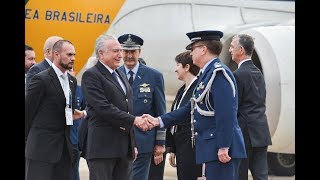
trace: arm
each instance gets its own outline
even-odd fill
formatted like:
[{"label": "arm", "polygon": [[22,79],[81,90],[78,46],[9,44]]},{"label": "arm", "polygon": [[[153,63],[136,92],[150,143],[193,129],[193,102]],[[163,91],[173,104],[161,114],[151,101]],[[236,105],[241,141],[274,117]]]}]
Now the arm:
[{"label": "arm", "polygon": [[29,86],[29,90],[27,92],[25,99],[25,140],[27,139],[29,132],[33,122],[35,116],[45,92],[44,87],[45,87],[44,84],[43,80],[38,76],[34,76],[34,77],[31,81]]},{"label": "arm", "polygon": [[[166,113],[166,104],[164,90],[164,80],[162,74],[158,74],[158,76],[155,76],[155,90],[153,95],[154,103],[153,105],[155,110],[155,115],[158,116],[159,116]],[[164,128],[157,127],[156,130],[156,140],[155,144],[159,146],[155,146],[155,152],[157,152],[159,153],[163,151],[163,147],[165,147],[165,143],[166,129]]]},{"label": "arm", "polygon": [[40,68],[37,66],[32,66],[28,71],[26,77],[26,88],[27,90],[31,81],[34,76],[35,75],[39,73],[40,72],[41,72]]}]

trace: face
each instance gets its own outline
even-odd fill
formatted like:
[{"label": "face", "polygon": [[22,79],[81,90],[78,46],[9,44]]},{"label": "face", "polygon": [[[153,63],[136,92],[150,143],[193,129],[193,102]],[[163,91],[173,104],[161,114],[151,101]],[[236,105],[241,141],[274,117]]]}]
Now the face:
[{"label": "face", "polygon": [[129,69],[133,69],[138,62],[138,59],[140,55],[140,51],[142,50],[139,49],[135,49],[137,50],[123,50],[123,58],[125,66]]},{"label": "face", "polygon": [[118,40],[113,39],[111,40],[106,40],[107,46],[108,47],[104,50],[100,50],[99,52],[100,60],[109,67],[114,70],[119,67],[121,62],[122,56],[123,51],[121,46]]},{"label": "face", "polygon": [[26,50],[28,51],[25,51],[25,69],[27,70],[31,68],[35,63],[35,52],[30,50]]},{"label": "face", "polygon": [[75,49],[73,45],[68,43],[64,43],[64,44],[60,53],[58,52],[54,52],[57,57],[58,55],[58,63],[60,67],[65,70],[69,70],[72,69],[74,64],[76,52],[75,53]]},{"label": "face", "polygon": [[190,55],[192,56],[193,64],[197,65],[198,67],[202,68],[201,57],[204,53],[204,50],[206,46],[204,44],[198,43],[194,43],[192,46]]},{"label": "face", "polygon": [[178,79],[184,81],[185,78],[187,73],[189,72],[189,67],[188,63],[184,68],[183,65],[181,63],[177,63],[176,65],[176,69],[175,72],[177,73]]},{"label": "face", "polygon": [[239,62],[240,58],[240,57],[242,54],[242,46],[239,45],[239,39],[237,38],[233,38],[229,48],[229,51],[231,55],[233,61],[238,62]]}]

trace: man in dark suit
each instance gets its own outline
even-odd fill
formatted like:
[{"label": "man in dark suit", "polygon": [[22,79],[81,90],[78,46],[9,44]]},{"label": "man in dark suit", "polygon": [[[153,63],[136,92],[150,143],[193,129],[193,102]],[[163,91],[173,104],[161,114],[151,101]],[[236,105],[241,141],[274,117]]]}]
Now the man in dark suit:
[{"label": "man in dark suit", "polygon": [[72,154],[72,146],[70,142],[70,127],[73,123],[73,119],[76,119],[80,117],[79,111],[75,110],[73,115],[75,91],[77,83],[76,79],[68,74],[67,70],[73,67],[75,59],[75,49],[71,42],[66,40],[59,40],[54,45],[52,49],[53,53],[54,62],[51,67],[35,75],[28,88],[25,100],[25,129],[26,147],[25,151],[26,163],[25,180],[70,180],[70,172],[73,159]]},{"label": "man in dark suit", "polygon": [[53,59],[52,49],[54,44],[59,40],[62,40],[62,38],[57,36],[52,36],[48,38],[47,39],[44,44],[44,60],[32,66],[28,71],[26,75],[26,82],[25,84],[27,90],[28,85],[29,87],[30,82],[34,75],[42,71],[47,69],[51,66]]},{"label": "man in dark suit", "polygon": [[[166,104],[164,92],[164,82],[163,75],[158,71],[139,62],[139,58],[141,51],[141,47],[143,44],[143,39],[136,35],[132,34],[125,34],[118,37],[118,39],[123,49],[123,55],[124,65],[118,69],[125,74],[126,74],[133,91],[133,115],[138,116],[145,114],[149,114],[153,116],[160,116],[166,112]],[[145,132],[136,127],[134,129],[138,150],[138,154],[137,158],[133,163],[132,180],[148,180],[149,170],[150,169],[150,179],[154,180],[163,179],[164,167],[164,162],[165,162],[163,154],[165,151],[165,129],[161,128],[153,129],[150,131]],[[151,164],[155,164],[155,165],[152,171],[150,168]],[[153,171],[160,171],[156,173]],[[153,152],[155,152],[154,157]]]},{"label": "man in dark suit", "polygon": [[197,31],[186,34],[192,42],[185,48],[191,51],[192,59],[194,64],[201,68],[201,74],[190,102],[176,110],[156,118],[154,118],[149,115],[145,115],[154,126],[168,127],[186,122],[190,117],[190,111],[191,113],[192,144],[196,147],[196,163],[205,165],[205,175],[208,180],[218,179],[225,180],[238,180],[239,168],[240,162],[246,155],[243,136],[237,120],[237,110],[238,106],[237,87],[234,77],[231,71],[218,57],[222,49],[222,44],[220,39],[224,34],[220,31]]},{"label": "man in dark suit", "polygon": [[267,148],[271,143],[271,138],[268,125],[267,118],[265,113],[266,109],[266,89],[264,77],[260,70],[256,67],[251,59],[254,47],[254,42],[251,36],[245,34],[241,34],[233,37],[229,50],[233,59],[238,65],[238,69],[233,72],[238,86],[238,121],[243,133],[246,147],[247,158],[242,160],[240,166],[240,173],[239,180],[248,180],[248,168],[250,170],[254,180],[268,180]]},{"label": "man in dark suit", "polygon": [[97,38],[95,46],[95,51],[97,62],[94,66],[88,69],[83,73],[81,85],[87,100],[88,118],[88,131],[86,156],[89,167],[89,172],[90,180],[128,180],[131,175],[132,169],[132,163],[136,155],[136,144],[134,138],[133,125],[142,125],[147,122],[140,117],[136,117],[132,115],[133,109],[133,100],[131,87],[125,75],[117,69],[120,65],[122,57],[122,48],[117,39],[112,36],[106,35],[102,35]]}]

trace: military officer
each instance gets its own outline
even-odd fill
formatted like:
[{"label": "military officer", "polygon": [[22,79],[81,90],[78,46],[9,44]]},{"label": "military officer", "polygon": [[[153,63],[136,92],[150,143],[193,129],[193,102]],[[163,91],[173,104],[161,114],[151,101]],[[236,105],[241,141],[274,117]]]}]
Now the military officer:
[{"label": "military officer", "polygon": [[238,180],[239,169],[239,165],[242,158],[246,158],[246,154],[243,136],[237,120],[238,97],[235,79],[231,71],[218,57],[222,49],[222,44],[220,40],[224,33],[220,31],[211,30],[207,31],[199,31],[187,33],[191,43],[185,48],[191,51],[193,63],[201,68],[201,72],[193,96],[188,104],[176,110],[156,118],[154,118],[149,115],[144,115],[153,126],[167,127],[181,123],[185,121],[191,113],[191,122],[192,140],[196,150],[196,162],[203,165],[205,171],[203,174],[207,180]]},{"label": "military officer", "polygon": [[[131,84],[133,91],[133,115],[138,116],[145,114],[150,114],[154,116],[160,116],[166,112],[166,105],[164,91],[164,82],[163,75],[158,71],[139,62],[139,58],[141,51],[141,47],[143,44],[143,39],[136,35],[132,34],[125,34],[117,38],[123,49],[123,57],[124,65],[118,68],[119,70],[126,74],[130,84]],[[132,180],[148,180],[148,173],[151,180],[163,180],[164,165],[165,139],[166,132],[164,128],[158,128],[145,132],[135,127],[134,131],[138,149],[138,154],[137,158],[133,163]]]}]

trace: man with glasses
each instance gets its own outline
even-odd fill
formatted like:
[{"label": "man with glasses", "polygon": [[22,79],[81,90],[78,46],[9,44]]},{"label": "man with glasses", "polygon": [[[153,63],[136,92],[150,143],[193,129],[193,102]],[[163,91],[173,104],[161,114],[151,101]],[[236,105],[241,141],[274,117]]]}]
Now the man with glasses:
[{"label": "man with glasses", "polygon": [[88,117],[88,128],[86,154],[86,159],[88,163],[90,180],[99,180],[103,179],[114,180],[129,180],[132,170],[132,163],[137,153],[135,150],[136,145],[133,132],[133,124],[143,129],[148,128],[143,125],[147,122],[140,117],[136,117],[132,115],[133,103],[132,89],[125,75],[117,69],[120,65],[123,51],[121,46],[117,39],[109,35],[102,35],[97,38],[95,46],[95,54],[98,61],[95,65],[84,72],[82,78],[82,87],[87,101]]},{"label": "man with glasses", "polygon": [[238,96],[237,88],[235,79],[231,71],[218,57],[222,49],[222,44],[220,40],[224,34],[220,31],[201,31],[186,33],[192,42],[185,48],[191,52],[193,63],[201,68],[201,74],[190,102],[184,106],[176,110],[161,116],[155,118],[149,115],[144,115],[153,126],[168,127],[185,122],[191,114],[191,136],[193,148],[196,148],[196,164],[202,164],[205,171],[203,174],[207,180],[221,179],[228,180],[238,180],[239,172],[239,167],[241,159],[246,157],[246,153],[243,136],[237,120]]},{"label": "man with glasses", "polygon": [[[139,58],[141,51],[141,47],[143,44],[143,39],[136,35],[132,34],[123,34],[118,39],[123,49],[123,55],[124,65],[119,68],[119,70],[126,74],[130,84],[131,84],[133,91],[133,115],[140,116],[144,114],[149,114],[153,116],[160,116],[166,112],[166,106],[164,90],[164,79],[162,73],[139,62]],[[143,131],[138,128],[134,128],[136,143],[137,141],[138,153],[137,159],[133,163],[132,180],[148,180],[148,175],[150,180],[162,180],[163,178],[165,161],[165,138],[166,132],[164,128],[156,128],[146,132]]]}]

